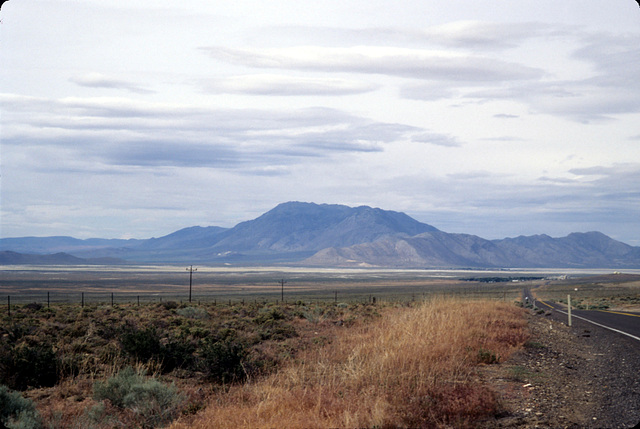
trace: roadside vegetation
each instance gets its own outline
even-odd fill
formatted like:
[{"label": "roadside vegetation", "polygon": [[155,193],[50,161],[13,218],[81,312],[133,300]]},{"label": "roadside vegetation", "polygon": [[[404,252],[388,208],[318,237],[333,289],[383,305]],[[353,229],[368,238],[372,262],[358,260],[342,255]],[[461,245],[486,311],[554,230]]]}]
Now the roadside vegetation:
[{"label": "roadside vegetation", "polygon": [[207,403],[203,411],[194,416],[183,417],[171,427],[178,428],[239,427],[446,427],[472,427],[476,421],[490,418],[500,411],[499,398],[477,378],[474,369],[477,365],[498,363],[506,359],[528,339],[527,330],[522,311],[513,305],[501,302],[436,299],[410,307],[387,307],[381,316],[358,323],[336,335],[322,347],[304,350],[279,371],[250,383],[234,385],[215,394]]},{"label": "roadside vegetation", "polygon": [[[390,286],[386,278],[376,292],[387,292],[385,300],[357,291],[366,298],[344,303],[336,300],[275,303],[256,297],[250,302],[226,301],[188,304],[169,300],[151,303],[71,304],[21,303],[0,314],[0,428],[46,428],[261,427],[473,427],[483,420],[489,423],[503,411],[500,398],[483,381],[477,366],[502,364],[515,349],[531,347],[524,315],[528,311],[510,302],[506,295],[520,295],[524,282],[481,283],[475,282],[415,283],[408,290],[404,280]],[[540,283],[534,290],[539,299],[561,299],[571,293],[574,304],[629,309],[638,308],[639,276],[611,275]],[[522,379],[525,369],[513,369],[512,379]],[[484,296],[502,299],[496,302],[477,298]],[[388,299],[401,293],[404,301]]]},{"label": "roadside vegetation", "polygon": [[173,423],[177,427],[343,427],[462,425],[494,415],[500,406],[496,397],[473,376],[474,365],[499,363],[526,340],[526,327],[518,308],[508,303],[435,298],[423,303],[304,303],[277,304],[262,302],[228,305],[188,305],[170,301],[147,305],[44,306],[40,304],[18,305],[0,319],[0,394],[2,401],[0,427],[41,428],[86,428],[165,427]]}]

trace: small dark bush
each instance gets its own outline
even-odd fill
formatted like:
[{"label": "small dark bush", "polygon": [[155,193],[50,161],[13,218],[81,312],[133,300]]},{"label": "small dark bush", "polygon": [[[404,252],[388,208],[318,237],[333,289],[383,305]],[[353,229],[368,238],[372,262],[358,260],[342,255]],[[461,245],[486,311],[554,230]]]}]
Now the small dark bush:
[{"label": "small dark bush", "polygon": [[140,361],[148,361],[152,359],[160,357],[162,349],[159,335],[154,326],[141,330],[131,327],[126,327],[120,338],[120,343],[124,352],[131,357]]},{"label": "small dark bush", "polygon": [[277,309],[272,309],[259,315],[253,320],[257,324],[263,324],[286,319],[286,315]]},{"label": "small dark bush", "polygon": [[163,307],[167,310],[170,310],[175,309],[179,307],[179,305],[177,302],[173,301],[167,301],[160,304]]},{"label": "small dark bush", "polygon": [[243,364],[247,356],[247,352],[246,348],[242,343],[231,340],[213,342],[209,341],[204,344],[201,351],[201,356],[204,369],[210,380],[221,383],[239,382],[245,379],[246,375]]},{"label": "small dark bush", "polygon": [[160,364],[162,372],[169,372],[176,368],[185,368],[193,366],[195,363],[194,353],[196,349],[194,345],[186,340],[181,340],[177,339],[169,342],[165,345],[162,344],[160,336],[155,327],[150,327],[143,330],[138,330],[134,328],[129,328],[121,335],[120,339],[121,347],[125,353],[136,360],[143,362],[154,360]]},{"label": "small dark bush", "polygon": [[477,363],[491,364],[498,363],[500,359],[500,357],[498,356],[493,352],[481,348],[478,352],[477,355]]},{"label": "small dark bush", "polygon": [[295,329],[291,326],[286,325],[277,323],[264,323],[262,328],[259,332],[260,339],[264,341],[269,340],[280,341],[289,338],[296,337],[298,334]]},{"label": "small dark bush", "polygon": [[34,429],[42,427],[41,420],[39,415],[32,400],[24,398],[17,392],[12,392],[5,386],[0,385],[0,428],[9,428]]},{"label": "small dark bush", "polygon": [[33,302],[25,305],[25,308],[30,310],[33,311],[38,311],[42,309],[43,307],[44,306],[40,303]]},{"label": "small dark bush", "polygon": [[176,340],[168,343],[162,348],[160,357],[163,371],[165,372],[169,372],[176,368],[190,368],[194,366],[195,362],[194,351],[195,353],[196,348],[194,344],[187,341]]},{"label": "small dark bush", "polygon": [[50,387],[55,385],[58,380],[59,359],[50,345],[43,344],[29,345],[25,343],[12,347],[6,347],[0,354],[0,383],[4,384],[15,390],[24,390],[29,387]]},{"label": "small dark bush", "polygon": [[25,336],[31,333],[32,329],[24,325],[20,324],[14,324],[7,329],[8,341],[10,344],[14,344],[18,342]]}]

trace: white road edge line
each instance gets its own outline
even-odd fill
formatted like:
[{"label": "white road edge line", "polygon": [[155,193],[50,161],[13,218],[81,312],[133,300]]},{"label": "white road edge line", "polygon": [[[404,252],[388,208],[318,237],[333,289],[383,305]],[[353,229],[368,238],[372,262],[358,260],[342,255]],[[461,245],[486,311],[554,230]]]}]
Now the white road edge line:
[{"label": "white road edge line", "polygon": [[[572,317],[578,318],[593,324],[612,331],[628,336],[636,340],[640,341],[640,337],[635,336],[626,332],[613,328],[600,324],[590,320],[583,317],[572,314]],[[564,314],[568,316],[568,313],[554,308],[554,310]]]}]

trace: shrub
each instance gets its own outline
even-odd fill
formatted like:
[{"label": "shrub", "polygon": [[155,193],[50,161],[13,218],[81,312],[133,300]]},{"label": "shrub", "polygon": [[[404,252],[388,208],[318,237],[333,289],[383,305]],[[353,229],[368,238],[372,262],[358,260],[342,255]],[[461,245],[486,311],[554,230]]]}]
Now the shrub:
[{"label": "shrub", "polygon": [[189,307],[184,308],[176,309],[176,313],[181,316],[192,319],[208,319],[209,315],[207,311],[203,308]]},{"label": "shrub", "polygon": [[273,323],[264,323],[258,333],[261,340],[269,340],[280,341],[289,338],[296,337],[298,334],[296,330],[292,326],[284,325],[275,322]]},{"label": "shrub", "polygon": [[153,358],[157,358],[161,353],[162,346],[160,341],[160,337],[155,327],[152,326],[142,330],[130,327],[125,329],[125,330],[120,337],[120,343],[124,352],[130,356],[140,361],[147,361]]},{"label": "shrub", "polygon": [[50,345],[44,344],[29,345],[24,342],[13,347],[6,347],[0,354],[0,383],[5,384],[13,389],[20,390],[24,390],[28,387],[50,387],[55,385],[58,380],[59,359]]},{"label": "shrub", "polygon": [[279,310],[274,308],[261,313],[259,316],[254,319],[254,322],[259,325],[267,323],[273,323],[273,321],[283,320],[287,317]]},{"label": "shrub", "polygon": [[193,366],[195,362],[194,353],[196,348],[195,345],[187,341],[174,340],[168,343],[162,348],[160,357],[162,369],[165,372],[169,372],[176,368],[189,368]]},{"label": "shrub", "polygon": [[240,381],[244,380],[246,376],[243,365],[247,354],[245,346],[239,342],[227,339],[227,340],[214,342],[210,341],[204,344],[201,351],[201,356],[203,361],[204,369],[207,374],[209,379],[216,382],[226,383]]},{"label": "shrub", "polygon": [[495,354],[494,352],[480,348],[477,353],[477,363],[492,364],[497,363],[500,361],[500,357]]},{"label": "shrub", "polygon": [[126,354],[135,359],[142,362],[153,360],[160,364],[162,372],[169,372],[176,368],[182,368],[190,366],[194,363],[194,356],[195,346],[185,340],[178,340],[170,341],[165,345],[162,344],[160,336],[155,327],[150,327],[143,330],[138,330],[131,327],[123,333],[120,338],[121,347]]},{"label": "shrub", "polygon": [[[128,410],[134,414],[137,425],[146,428],[160,427],[169,423],[177,417],[186,398],[173,384],[169,385],[162,382],[155,378],[146,377],[144,373],[135,371],[132,367],[127,367],[105,382],[97,382],[94,386],[94,399],[98,401],[108,400],[116,408]],[[94,407],[88,415],[96,419],[105,419],[105,404],[101,403]]]},{"label": "shrub", "polygon": [[10,391],[6,386],[0,385],[0,427],[11,429],[33,429],[42,427],[41,420],[33,402],[29,399],[24,398],[17,392]]},{"label": "shrub", "polygon": [[162,303],[159,305],[163,307],[167,310],[175,309],[178,308],[179,304],[177,302],[173,301],[167,301]]}]

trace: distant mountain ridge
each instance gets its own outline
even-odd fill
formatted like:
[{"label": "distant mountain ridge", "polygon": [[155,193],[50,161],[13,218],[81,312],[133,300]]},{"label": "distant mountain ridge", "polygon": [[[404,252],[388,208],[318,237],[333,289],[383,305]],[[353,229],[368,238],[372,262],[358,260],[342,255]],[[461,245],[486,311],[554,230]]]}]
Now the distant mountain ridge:
[{"label": "distant mountain ridge", "polygon": [[194,226],[176,231],[163,237],[140,240],[98,239],[79,240],[71,237],[32,237],[0,239],[0,251],[10,251],[25,254],[45,255],[63,252],[73,257],[91,260],[98,258],[115,258],[137,263],[170,263],[237,264],[280,263],[314,266],[365,266],[417,268],[509,268],[513,267],[640,268],[640,248],[627,245],[598,232],[573,233],[561,238],[553,238],[546,235],[523,236],[498,240],[488,240],[470,234],[450,234],[418,221],[403,213],[365,206],[351,207],[342,205],[289,202],[279,205],[255,219],[239,223],[232,228]]},{"label": "distant mountain ridge", "polygon": [[425,233],[410,237],[390,237],[370,243],[340,248],[326,248],[304,261],[307,265],[326,266],[382,266],[402,268],[419,267],[446,268],[462,267],[507,268],[640,268],[640,248],[630,246],[612,239],[599,232],[573,233],[563,238],[552,238],[546,235],[490,240],[467,234],[450,234],[437,231]]},{"label": "distant mountain ridge", "polygon": [[126,263],[126,261],[115,258],[107,258],[85,259],[76,257],[63,252],[52,254],[25,254],[9,251],[0,251],[0,264],[5,265],[117,265]]}]

